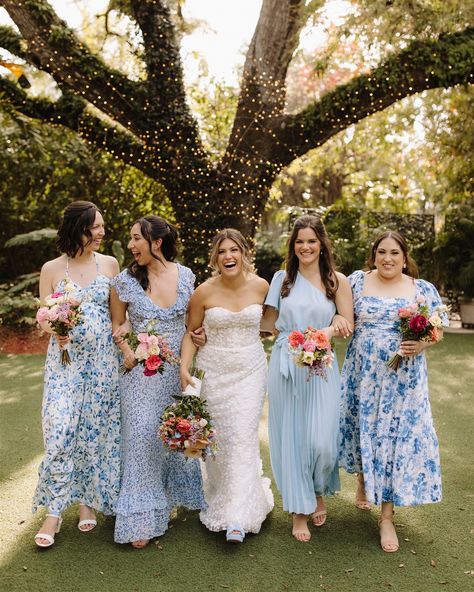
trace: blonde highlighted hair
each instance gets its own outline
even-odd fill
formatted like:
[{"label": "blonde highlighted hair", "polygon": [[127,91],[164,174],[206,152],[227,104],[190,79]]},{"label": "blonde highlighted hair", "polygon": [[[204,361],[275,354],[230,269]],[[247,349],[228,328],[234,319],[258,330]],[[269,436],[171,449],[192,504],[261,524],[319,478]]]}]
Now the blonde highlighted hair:
[{"label": "blonde highlighted hair", "polygon": [[209,266],[213,270],[212,275],[215,276],[220,274],[217,263],[218,257],[218,253],[221,243],[226,239],[232,240],[238,247],[242,255],[242,266],[245,273],[254,272],[254,268],[252,263],[250,247],[247,240],[245,238],[238,229],[230,228],[225,228],[216,234],[213,240],[210,255]]}]

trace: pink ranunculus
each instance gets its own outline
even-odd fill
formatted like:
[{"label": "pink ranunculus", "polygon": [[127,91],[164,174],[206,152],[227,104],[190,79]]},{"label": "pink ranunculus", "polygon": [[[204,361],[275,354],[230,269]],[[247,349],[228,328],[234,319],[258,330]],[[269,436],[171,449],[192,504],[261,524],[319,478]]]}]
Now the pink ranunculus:
[{"label": "pink ranunculus", "polygon": [[63,296],[63,293],[61,292],[53,292],[50,297],[50,298],[55,299],[59,298]]},{"label": "pink ranunculus", "polygon": [[399,318],[410,318],[410,317],[412,314],[412,312],[407,308],[401,308],[398,310],[398,314]]},{"label": "pink ranunculus", "polygon": [[148,333],[138,333],[137,336],[138,341],[141,343],[149,344],[148,343],[149,336]]},{"label": "pink ranunculus", "polygon": [[47,321],[49,316],[49,309],[46,307],[42,307],[37,311],[36,318],[37,322],[40,323]]},{"label": "pink ranunculus", "polygon": [[326,334],[322,331],[316,331],[314,336],[316,344],[317,349],[326,349],[330,346],[330,342],[329,339]]},{"label": "pink ranunculus", "polygon": [[149,335],[148,338],[147,342],[150,348],[151,347],[155,347],[159,345],[159,340],[157,336],[155,335]]},{"label": "pink ranunculus", "polygon": [[154,371],[156,372],[161,365],[162,361],[160,357],[156,355],[150,355],[145,361],[145,367],[147,370]]},{"label": "pink ranunculus", "polygon": [[292,331],[289,336],[288,339],[289,343],[291,347],[299,347],[297,346],[303,344],[305,340],[304,336],[301,332],[297,331]]},{"label": "pink ranunculus", "polygon": [[426,328],[428,323],[428,319],[422,315],[416,315],[410,319],[409,324],[410,329],[416,333],[422,333]]},{"label": "pink ranunculus", "polygon": [[303,349],[304,351],[313,352],[316,350],[316,342],[312,340],[306,340],[303,344]]}]

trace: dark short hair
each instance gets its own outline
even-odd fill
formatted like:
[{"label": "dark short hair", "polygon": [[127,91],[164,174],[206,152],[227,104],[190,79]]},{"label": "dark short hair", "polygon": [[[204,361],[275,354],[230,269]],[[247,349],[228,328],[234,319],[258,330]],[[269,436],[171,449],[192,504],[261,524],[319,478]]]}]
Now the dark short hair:
[{"label": "dark short hair", "polygon": [[[96,205],[88,201],[74,201],[67,206],[64,211],[62,220],[58,230],[56,241],[56,246],[61,252],[66,253],[69,257],[73,257],[78,253],[82,253],[85,247],[91,242],[92,238],[90,229],[93,225],[95,220],[96,214],[99,210]],[[83,245],[83,238],[85,235],[88,240]]]}]

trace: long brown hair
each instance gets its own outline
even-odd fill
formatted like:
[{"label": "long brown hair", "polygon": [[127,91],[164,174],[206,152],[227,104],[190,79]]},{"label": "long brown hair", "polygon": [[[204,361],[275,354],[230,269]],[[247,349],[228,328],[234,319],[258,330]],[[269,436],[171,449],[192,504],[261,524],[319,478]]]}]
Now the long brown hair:
[{"label": "long brown hair", "polygon": [[402,270],[404,274],[414,278],[418,278],[418,269],[415,262],[408,253],[408,246],[403,236],[399,232],[395,231],[387,230],[378,235],[377,236],[372,244],[369,256],[366,264],[369,270],[373,270],[375,263],[375,257],[378,246],[384,239],[391,238],[397,242],[404,255],[405,261],[405,265]]},{"label": "long brown hair", "polygon": [[311,215],[304,215],[295,221],[291,235],[288,242],[286,261],[286,274],[281,286],[281,296],[287,298],[296,280],[297,274],[299,267],[299,260],[295,252],[295,244],[299,231],[306,228],[312,229],[320,242],[321,246],[319,258],[319,267],[321,276],[321,280],[325,288],[327,298],[334,301],[339,284],[335,270],[335,264],[331,248],[331,244],[322,221],[318,217]]}]

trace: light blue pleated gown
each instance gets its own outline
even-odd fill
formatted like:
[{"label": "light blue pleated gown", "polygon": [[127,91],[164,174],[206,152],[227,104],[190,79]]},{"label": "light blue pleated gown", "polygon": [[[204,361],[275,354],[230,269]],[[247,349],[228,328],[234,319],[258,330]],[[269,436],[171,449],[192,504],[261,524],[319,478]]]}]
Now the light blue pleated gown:
[{"label": "light blue pleated gown", "polygon": [[294,330],[304,331],[309,325],[317,329],[329,326],[336,311],[335,304],[299,273],[288,297],[281,298],[280,291],[285,272],[279,270],[273,278],[265,304],[276,308],[279,313],[276,327],[280,333],[274,344],[270,360],[268,388],[269,394],[269,431],[271,464],[277,486],[282,496],[284,510],[293,513],[310,514],[316,510],[316,496],[332,494],[340,488],[338,469],[338,438],[340,395],[340,378],[336,358],[327,373],[327,381],[316,375],[307,380],[308,372],[306,368],[297,368],[288,352],[288,334]]}]

